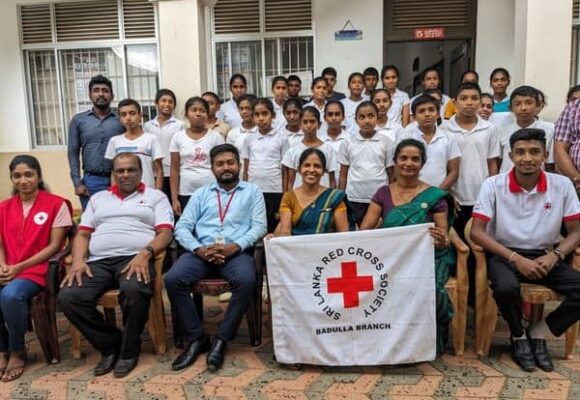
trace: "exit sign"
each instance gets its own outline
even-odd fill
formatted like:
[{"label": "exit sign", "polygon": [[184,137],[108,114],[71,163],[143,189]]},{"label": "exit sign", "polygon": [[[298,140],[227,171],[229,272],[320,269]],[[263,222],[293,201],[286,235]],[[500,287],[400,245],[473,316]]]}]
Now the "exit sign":
[{"label": "exit sign", "polygon": [[437,28],[420,28],[414,29],[414,40],[424,40],[445,39],[445,30],[442,26]]}]

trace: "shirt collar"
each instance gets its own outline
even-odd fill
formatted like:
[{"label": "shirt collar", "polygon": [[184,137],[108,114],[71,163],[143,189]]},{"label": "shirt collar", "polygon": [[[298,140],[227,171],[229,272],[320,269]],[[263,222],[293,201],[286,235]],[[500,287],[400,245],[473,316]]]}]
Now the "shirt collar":
[{"label": "shirt collar", "polygon": [[485,120],[478,116],[477,117],[478,122],[477,123],[475,127],[470,131],[465,130],[465,129],[458,125],[457,121],[456,120],[457,114],[451,117],[448,121],[447,126],[456,131],[471,133],[489,128],[492,124],[488,121]]},{"label": "shirt collar", "polygon": [[243,133],[251,133],[258,132],[258,128],[257,125],[249,129],[244,128],[243,125],[240,125],[240,132]]},{"label": "shirt collar", "polygon": [[[508,188],[511,193],[519,193],[524,191],[525,189],[520,186],[517,182],[515,172],[515,168],[512,168],[508,174]],[[548,189],[547,178],[546,173],[542,170],[540,170],[540,175],[536,187],[536,191],[541,193],[545,193]]]},{"label": "shirt collar", "polygon": [[[168,124],[176,122],[177,120],[172,114],[171,117],[167,120],[165,124],[167,125]],[[160,127],[160,124],[158,120],[158,116],[156,116],[151,122],[157,126],[158,127]]]},{"label": "shirt collar", "polygon": [[[236,190],[242,190],[247,186],[247,182],[240,180],[236,186],[231,190],[226,193],[229,193]],[[218,181],[215,181],[209,184],[209,188],[210,190],[221,191],[226,192],[225,189],[221,188],[217,182]]]},{"label": "shirt collar", "polygon": [[[109,109],[109,110],[109,113],[102,119],[107,118],[109,118],[111,116],[117,117],[112,108]],[[88,110],[88,115],[94,115],[98,117],[94,110],[94,107]]]},{"label": "shirt collar", "polygon": [[379,139],[378,132],[375,128],[373,136],[369,138],[362,137],[362,136],[360,133],[360,131],[357,131],[356,136],[355,136],[357,140],[362,141],[378,141]]},{"label": "shirt collar", "polygon": [[[120,191],[118,185],[115,184],[110,187],[109,190],[111,193],[122,200],[127,197],[135,193],[135,192],[134,192],[127,196],[123,196]],[[144,183],[140,182],[136,189],[136,192],[141,193],[143,193],[144,192],[146,187]]]}]

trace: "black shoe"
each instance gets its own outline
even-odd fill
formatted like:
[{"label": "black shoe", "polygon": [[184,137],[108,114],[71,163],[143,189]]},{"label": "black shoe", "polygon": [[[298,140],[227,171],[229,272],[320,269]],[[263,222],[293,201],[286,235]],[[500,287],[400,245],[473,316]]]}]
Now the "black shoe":
[{"label": "black shoe", "polygon": [[119,359],[116,364],[114,370],[114,376],[117,378],[121,378],[127,376],[137,365],[139,357],[133,357],[135,358],[123,359]]},{"label": "black shoe", "polygon": [[526,339],[514,340],[512,338],[512,358],[523,370],[527,372],[531,372],[535,370],[534,356],[531,349],[530,343],[527,338]]},{"label": "black shoe", "polygon": [[94,376],[101,376],[106,374],[112,371],[118,358],[118,353],[115,352],[109,355],[103,355],[101,359],[94,369]]},{"label": "black shoe", "polygon": [[535,360],[536,365],[541,369],[547,372],[550,372],[554,370],[554,366],[551,359],[547,349],[546,340],[544,339],[530,339],[533,356]]},{"label": "black shoe", "polygon": [[185,348],[172,364],[172,370],[177,371],[185,368],[193,364],[199,355],[203,353],[207,352],[210,347],[210,342],[208,337],[204,335],[204,336],[187,344]]},{"label": "black shoe", "polygon": [[224,361],[224,357],[225,349],[227,342],[221,339],[216,338],[212,344],[211,348],[207,355],[206,362],[207,366],[210,371],[214,372],[221,368]]}]

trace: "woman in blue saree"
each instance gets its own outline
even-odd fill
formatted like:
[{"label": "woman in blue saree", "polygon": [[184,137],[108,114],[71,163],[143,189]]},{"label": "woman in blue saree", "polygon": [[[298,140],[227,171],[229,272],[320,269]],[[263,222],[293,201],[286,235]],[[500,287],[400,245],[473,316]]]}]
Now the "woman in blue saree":
[{"label": "woman in blue saree", "polygon": [[300,155],[298,172],[302,175],[302,185],[289,192],[284,193],[280,207],[280,222],[274,234],[276,236],[300,235],[333,232],[343,232],[349,230],[349,223],[345,201],[345,193],[341,190],[324,187],[320,182],[326,171],[326,158],[323,152],[315,148],[308,148]]},{"label": "woman in blue saree", "polygon": [[[419,174],[426,160],[426,150],[422,143],[413,139],[405,139],[397,145],[394,156],[396,181],[387,186],[381,187],[372,198],[370,206],[360,227],[361,231],[367,229],[398,227],[424,223],[433,222],[435,226],[430,229],[430,233],[434,240],[435,250],[435,259],[437,342],[437,354],[439,355],[444,351],[448,338],[449,323],[453,314],[452,306],[445,288],[446,283],[449,277],[449,268],[454,262],[454,254],[449,247],[448,231],[451,225],[452,209],[448,208],[449,194],[443,190],[420,181]],[[382,225],[378,225],[382,218]]]}]

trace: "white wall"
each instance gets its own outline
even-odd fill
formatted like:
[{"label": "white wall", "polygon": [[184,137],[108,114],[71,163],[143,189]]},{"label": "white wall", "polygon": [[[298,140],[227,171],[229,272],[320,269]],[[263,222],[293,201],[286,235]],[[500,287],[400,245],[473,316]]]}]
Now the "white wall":
[{"label": "white wall", "polygon": [[[313,0],[315,28],[315,77],[327,66],[334,66],[338,72],[338,82],[335,89],[347,93],[347,83],[348,75],[352,72],[358,71],[362,72],[366,67],[373,66],[380,71],[383,60],[383,0],[366,0],[362,1],[342,0]],[[342,28],[348,19],[356,28],[363,31],[363,39],[356,41],[334,41],[334,33]],[[303,88],[305,94],[307,88]]]}]

